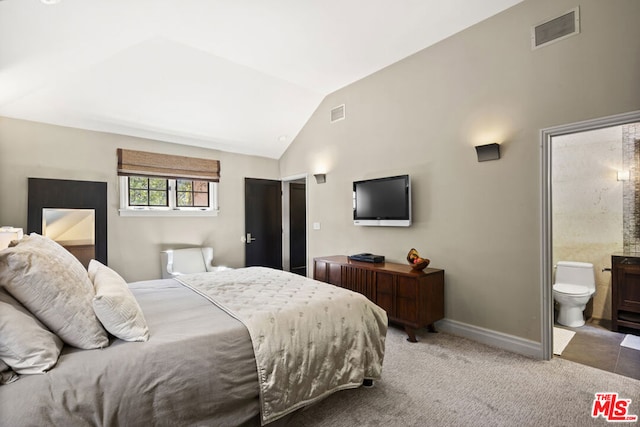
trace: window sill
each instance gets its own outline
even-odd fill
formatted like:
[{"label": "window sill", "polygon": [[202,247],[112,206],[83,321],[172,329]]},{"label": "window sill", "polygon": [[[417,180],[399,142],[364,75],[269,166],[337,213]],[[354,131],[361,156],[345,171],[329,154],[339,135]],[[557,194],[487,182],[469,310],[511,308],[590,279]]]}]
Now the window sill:
[{"label": "window sill", "polygon": [[129,216],[136,217],[134,216],[147,217],[213,217],[218,216],[219,210],[158,210],[136,209],[119,209],[119,216]]}]

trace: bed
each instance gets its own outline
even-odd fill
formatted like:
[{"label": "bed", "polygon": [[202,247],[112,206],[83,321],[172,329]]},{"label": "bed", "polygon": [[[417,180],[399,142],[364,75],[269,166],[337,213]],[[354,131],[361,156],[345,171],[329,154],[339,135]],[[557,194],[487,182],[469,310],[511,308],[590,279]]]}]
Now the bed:
[{"label": "bed", "polygon": [[[62,328],[75,318],[52,320],[37,310],[5,272],[16,269],[15,251],[34,252],[30,245],[38,245],[38,254],[47,253],[40,248],[45,238],[30,235],[25,242],[0,252],[0,290],[5,294],[0,303],[0,328],[6,328],[7,298],[19,300],[21,315],[31,314],[53,337],[52,352],[60,348],[52,366],[40,365],[42,373],[20,374],[17,381],[6,366],[4,373],[7,384],[0,386],[0,425],[61,425],[70,426],[117,425],[210,425],[220,426],[269,424],[342,389],[358,387],[366,380],[378,380],[381,374],[387,323],[386,313],[359,294],[289,273],[258,267],[188,275],[175,279],[162,279],[127,284],[125,291],[137,305],[137,318],[122,331],[110,324],[103,314],[98,319],[107,330],[106,341],[66,343],[77,337]],[[98,265],[96,272],[89,268],[89,281],[95,288],[91,300],[97,314],[96,301],[113,295],[103,291],[100,284],[105,275],[111,281],[121,278],[106,266]],[[20,362],[4,356],[5,363],[20,372]],[[31,288],[37,277],[28,272],[29,280],[19,286]],[[1,329],[0,360],[3,354],[6,329]],[[43,283],[53,280],[50,272],[43,275]],[[58,305],[57,294],[47,305]],[[116,304],[116,312],[123,311],[124,304]],[[70,261],[65,255],[58,263]]]}]

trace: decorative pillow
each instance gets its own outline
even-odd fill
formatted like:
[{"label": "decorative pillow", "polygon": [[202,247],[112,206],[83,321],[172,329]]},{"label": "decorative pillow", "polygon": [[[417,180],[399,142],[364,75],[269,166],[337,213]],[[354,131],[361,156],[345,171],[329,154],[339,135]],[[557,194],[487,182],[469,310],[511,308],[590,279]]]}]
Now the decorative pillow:
[{"label": "decorative pillow", "polygon": [[93,300],[93,308],[98,318],[107,331],[119,338],[126,341],[147,341],[149,337],[149,330],[141,309],[125,280],[115,271],[95,260],[91,260],[89,264],[89,271],[93,271],[94,283],[96,294]]},{"label": "decorative pillow", "polygon": [[[30,313],[17,301],[0,288],[0,360],[19,374],[38,374],[43,373],[53,367],[56,363],[63,345],[60,339],[48,330]],[[0,383],[11,380],[10,372],[7,367],[3,370],[0,365]],[[9,376],[5,379],[5,373]]]},{"label": "decorative pillow", "polygon": [[16,299],[51,331],[57,335],[66,343],[77,348],[86,349],[101,348],[109,345],[108,335],[101,325],[92,308],[92,301],[95,291],[86,271],[78,259],[57,243],[45,237],[33,233],[0,252],[0,284]]}]

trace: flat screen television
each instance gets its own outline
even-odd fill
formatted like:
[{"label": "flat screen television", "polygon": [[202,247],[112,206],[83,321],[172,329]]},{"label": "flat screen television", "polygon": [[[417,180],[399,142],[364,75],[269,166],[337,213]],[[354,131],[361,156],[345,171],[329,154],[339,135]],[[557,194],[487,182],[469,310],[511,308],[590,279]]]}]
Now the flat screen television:
[{"label": "flat screen television", "polygon": [[411,185],[409,175],[401,175],[353,182],[353,215],[354,225],[367,226],[400,226],[407,227],[411,225]]}]

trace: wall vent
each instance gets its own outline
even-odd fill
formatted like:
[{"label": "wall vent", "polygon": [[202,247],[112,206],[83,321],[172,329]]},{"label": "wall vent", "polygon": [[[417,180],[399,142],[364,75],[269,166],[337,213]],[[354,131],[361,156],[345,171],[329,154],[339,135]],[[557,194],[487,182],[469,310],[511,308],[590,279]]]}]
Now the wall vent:
[{"label": "wall vent", "polygon": [[577,34],[580,32],[579,6],[562,15],[545,21],[534,26],[531,30],[531,35],[532,49],[536,49]]},{"label": "wall vent", "polygon": [[330,122],[333,123],[337,121],[345,119],[345,106],[343,103],[342,105],[332,108],[330,114]]}]

